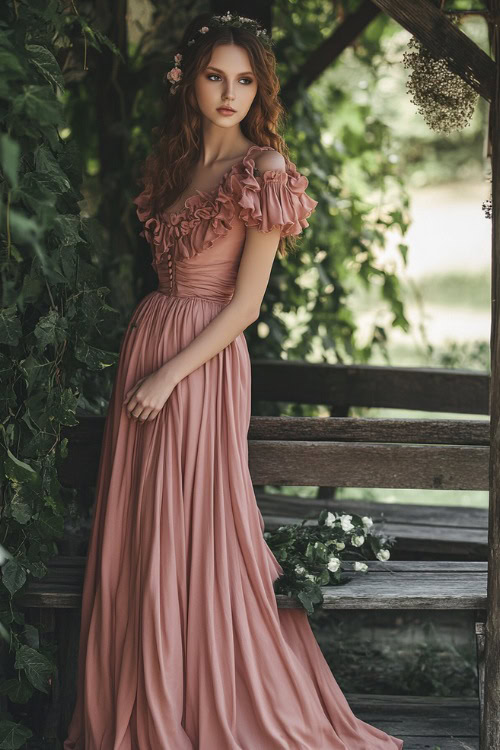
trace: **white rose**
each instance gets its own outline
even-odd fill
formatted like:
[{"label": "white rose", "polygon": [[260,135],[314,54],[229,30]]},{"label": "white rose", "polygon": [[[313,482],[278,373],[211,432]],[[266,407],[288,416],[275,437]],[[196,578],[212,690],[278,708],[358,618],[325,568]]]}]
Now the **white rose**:
[{"label": "white rose", "polygon": [[347,514],[343,514],[340,518],[341,522],[341,526],[344,531],[349,531],[353,529],[354,525],[351,523],[352,515]]},{"label": "white rose", "polygon": [[371,517],[365,516],[362,517],[362,522],[364,526],[366,529],[371,527],[373,525],[373,521]]},{"label": "white rose", "polygon": [[338,569],[340,565],[340,559],[334,556],[330,556],[328,564],[327,567],[330,572],[336,572]]},{"label": "white rose", "polygon": [[311,574],[307,574],[306,577],[308,579],[312,581],[313,582],[315,582],[315,576]]},{"label": "white rose", "polygon": [[387,549],[381,549],[376,555],[377,558],[381,561],[385,561],[389,559],[390,557],[390,551]]},{"label": "white rose", "polygon": [[369,569],[367,564],[362,562],[357,561],[355,562],[354,563],[354,570],[356,571],[365,572]]},{"label": "white rose", "polygon": [[334,514],[330,512],[329,511],[325,520],[325,525],[331,527],[334,525],[336,518]]},{"label": "white rose", "polygon": [[366,538],[362,535],[356,535],[351,537],[351,541],[352,545],[358,547],[362,546]]},{"label": "white rose", "polygon": [[345,548],[345,543],[341,541],[339,542],[337,542],[336,540],[335,545],[337,549],[337,550],[341,550]]},{"label": "white rose", "polygon": [[302,566],[297,564],[295,567],[295,572],[300,575],[301,574],[305,573],[305,568]]}]

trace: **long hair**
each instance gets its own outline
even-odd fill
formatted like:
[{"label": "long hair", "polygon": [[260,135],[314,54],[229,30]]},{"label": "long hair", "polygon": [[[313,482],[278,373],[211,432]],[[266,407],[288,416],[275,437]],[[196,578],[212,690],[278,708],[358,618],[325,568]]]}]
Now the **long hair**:
[{"label": "long hair", "polygon": [[[202,115],[198,108],[194,92],[194,80],[209,62],[214,48],[222,44],[236,44],[246,49],[258,84],[256,95],[246,116],[239,124],[243,134],[256,145],[273,147],[288,160],[288,148],[280,133],[285,123],[285,111],[278,97],[280,85],[276,72],[276,59],[274,53],[261,42],[256,35],[246,29],[227,25],[223,27],[210,27],[211,13],[200,13],[186,27],[180,44],[175,51],[182,53],[182,79],[174,96],[167,90],[164,96],[161,123],[152,130],[153,140],[152,150],[141,167],[141,177],[139,181],[151,196],[152,210],[158,214],[173,204],[189,185],[191,172],[199,160],[202,135]],[[291,249],[295,247],[297,237],[280,238],[278,249],[279,255],[286,255],[286,248]],[[201,39],[195,32],[205,24],[211,29]],[[196,43],[191,46],[186,43],[196,35]]]}]

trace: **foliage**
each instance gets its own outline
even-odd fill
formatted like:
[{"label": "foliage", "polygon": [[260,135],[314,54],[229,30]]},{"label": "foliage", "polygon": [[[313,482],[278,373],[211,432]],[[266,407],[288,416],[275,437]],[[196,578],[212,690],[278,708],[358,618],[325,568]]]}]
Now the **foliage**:
[{"label": "foliage", "polygon": [[342,563],[354,561],[353,569],[366,574],[367,566],[362,560],[372,557],[384,562],[390,558],[390,548],[394,545],[395,539],[374,531],[369,531],[374,521],[368,516],[362,517],[356,514],[337,514],[324,509],[319,513],[317,525],[306,526],[306,519],[300,524],[290,524],[281,526],[275,530],[263,533],[265,540],[283,569],[283,574],[278,577],[274,584],[275,593],[298,598],[309,615],[313,614],[315,606],[320,607],[323,602],[322,586],[331,585],[344,585],[349,579],[342,575]]},{"label": "foliage", "polygon": [[115,363],[116,353],[102,349],[102,332],[114,325],[116,311],[105,302],[109,290],[102,285],[93,255],[102,240],[96,221],[80,215],[82,161],[74,141],[65,140],[64,79],[54,52],[71,27],[85,28],[89,42],[98,49],[102,41],[98,32],[92,33],[79,16],[63,10],[57,0],[3,3],[0,13],[0,42],[3,74],[0,85],[2,132],[0,139],[1,187],[1,247],[2,309],[0,315],[1,470],[2,478],[0,529],[1,548],[0,630],[5,652],[0,692],[9,699],[9,709],[3,712],[0,722],[0,748],[19,749],[33,735],[30,709],[37,692],[49,693],[54,671],[53,650],[43,631],[29,622],[29,614],[17,602],[30,581],[42,579],[64,533],[65,492],[58,479],[57,468],[67,454],[67,438],[61,439],[61,430],[78,424],[77,411],[86,403],[81,393],[88,379]]}]

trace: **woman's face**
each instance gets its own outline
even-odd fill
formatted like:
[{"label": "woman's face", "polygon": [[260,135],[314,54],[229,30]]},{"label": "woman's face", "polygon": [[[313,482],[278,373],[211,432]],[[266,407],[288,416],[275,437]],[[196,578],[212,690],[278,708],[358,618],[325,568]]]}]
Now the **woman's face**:
[{"label": "woman's face", "polygon": [[[195,80],[194,88],[198,106],[203,116],[216,125],[227,128],[232,127],[243,120],[249,110],[257,91],[257,83],[256,78],[252,71],[250,59],[245,48],[236,45],[224,44],[214,48],[212,55],[206,68],[199,73]],[[231,108],[235,111],[229,115],[217,110],[225,105]]]}]

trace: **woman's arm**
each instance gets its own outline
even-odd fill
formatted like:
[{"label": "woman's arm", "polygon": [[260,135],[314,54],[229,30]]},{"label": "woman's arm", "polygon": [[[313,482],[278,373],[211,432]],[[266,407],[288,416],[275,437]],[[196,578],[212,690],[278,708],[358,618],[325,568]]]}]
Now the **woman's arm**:
[{"label": "woman's arm", "polygon": [[[183,349],[154,372],[138,381],[126,394],[123,402],[129,416],[141,421],[150,421],[155,418],[164,405],[173,389],[181,380],[216,355],[227,346],[254,321],[258,318],[262,301],[267,287],[281,232],[280,227],[274,227],[270,232],[260,232],[257,227],[247,227],[244,247],[241,258],[232,299],[210,323]],[[285,161],[279,152],[268,151],[259,155],[256,165],[262,172],[268,169],[285,172]]]},{"label": "woman's arm", "polygon": [[[175,385],[187,375],[210,359],[228,345],[259,316],[261,304],[267,287],[281,232],[278,227],[266,233],[260,231],[255,227],[247,227],[245,244],[240,263],[233,297],[231,301],[196,337],[189,345],[170,360],[160,369],[164,370],[166,379]],[[275,151],[264,151],[256,158],[255,165],[261,173],[267,170],[285,171],[286,165],[283,156]]]},{"label": "woman's arm", "polygon": [[160,368],[169,384],[174,385],[214,356],[227,346],[259,316],[261,304],[267,287],[280,236],[280,229],[276,228],[267,233],[260,232],[254,227],[248,227],[243,251],[238,272],[233,298],[209,324],[182,350]]}]

